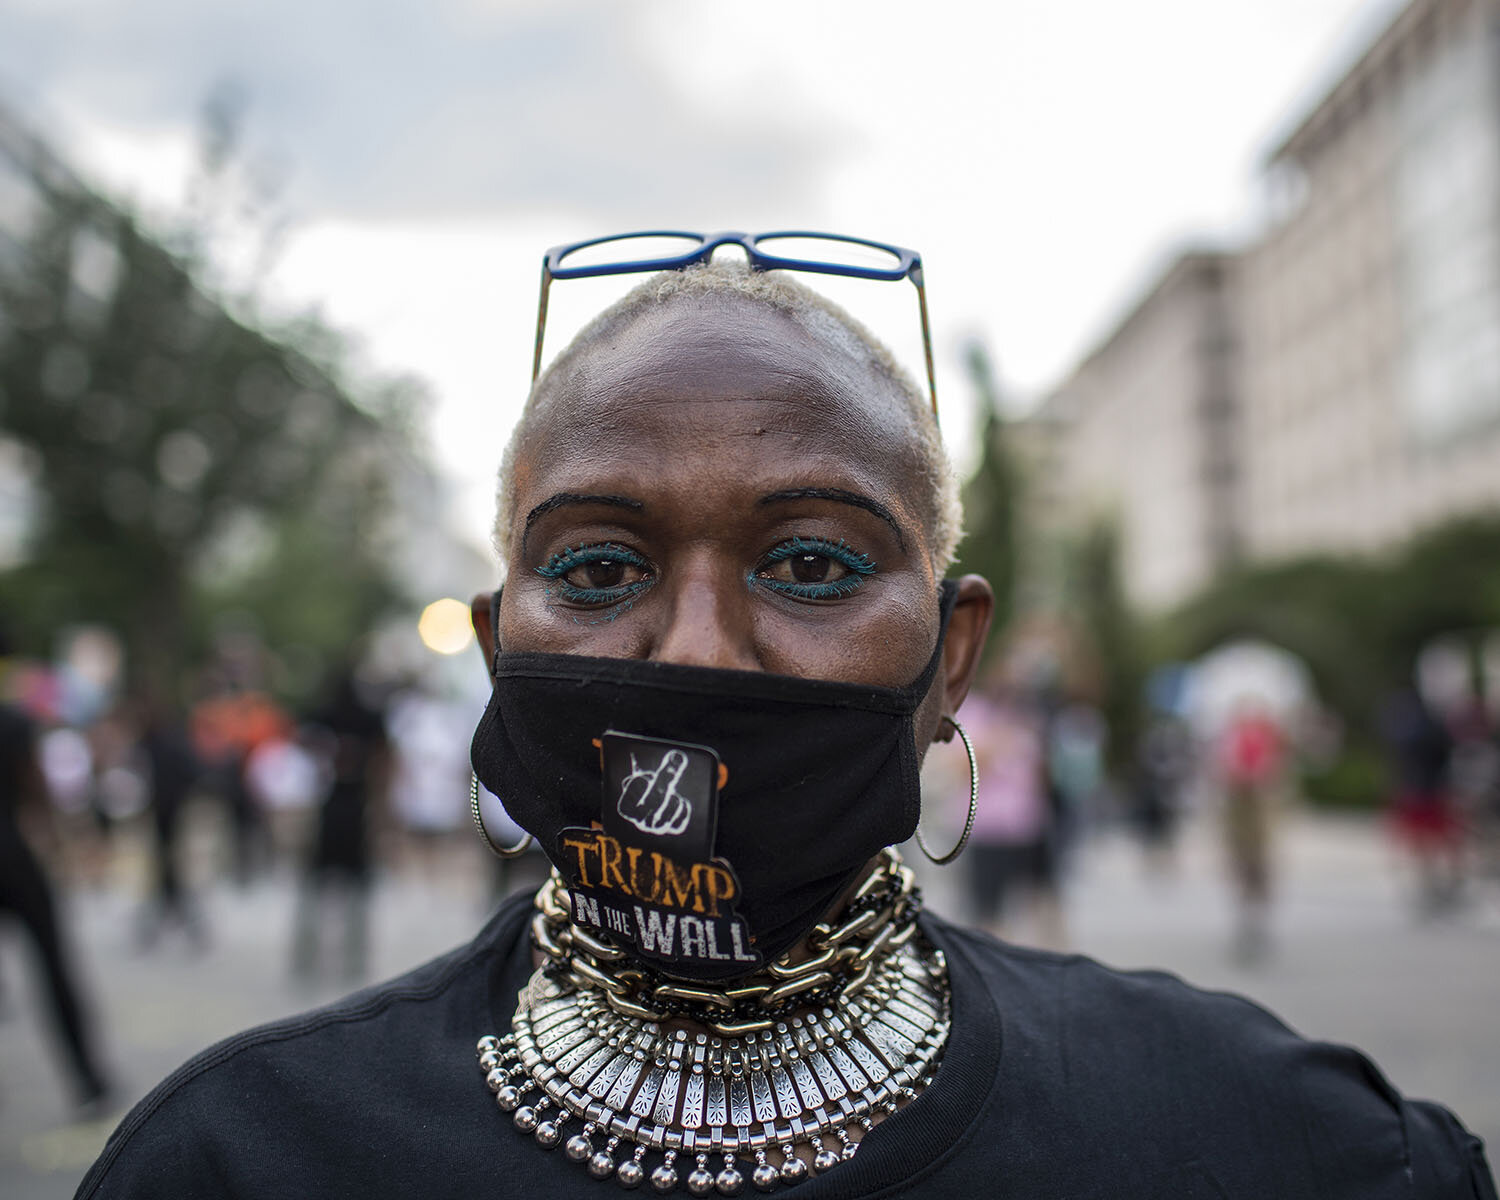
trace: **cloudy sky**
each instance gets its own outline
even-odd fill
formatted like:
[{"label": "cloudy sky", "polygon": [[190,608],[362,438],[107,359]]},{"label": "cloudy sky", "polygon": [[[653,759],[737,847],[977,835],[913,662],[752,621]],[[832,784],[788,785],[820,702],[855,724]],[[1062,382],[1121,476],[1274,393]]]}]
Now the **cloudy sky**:
[{"label": "cloudy sky", "polygon": [[[1256,162],[1358,47],[1400,7],[1401,0],[1011,0],[987,5],[908,0],[819,3],[814,0],[327,0],[0,0],[0,97],[86,174],[151,214],[181,205],[206,97],[232,94],[242,106],[242,161],[280,235],[261,289],[271,309],[315,308],[360,338],[370,368],[416,372],[433,386],[432,445],[457,482],[455,523],[483,541],[494,463],[527,382],[539,254],[552,244],[645,226],[697,229],[828,228],[919,248],[927,265],[946,429],[962,459],[969,410],[956,350],[971,335],[986,340],[1019,409],[1057,380],[1108,326],[1174,247],[1194,238],[1242,237],[1255,226]],[[917,365],[916,306],[906,286],[875,285],[839,296]],[[614,296],[583,287],[558,298],[560,327]],[[224,243],[225,277],[245,278],[233,240]]]}]

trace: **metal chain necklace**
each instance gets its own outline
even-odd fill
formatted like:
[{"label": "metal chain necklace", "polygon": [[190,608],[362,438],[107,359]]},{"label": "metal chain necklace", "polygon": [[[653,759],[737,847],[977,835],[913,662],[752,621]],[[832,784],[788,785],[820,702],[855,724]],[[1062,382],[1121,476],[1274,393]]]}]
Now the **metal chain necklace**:
[{"label": "metal chain necklace", "polygon": [[[566,916],[556,877],[538,898],[537,943],[546,959],[522,991],[509,1034],[478,1040],[479,1065],[499,1107],[544,1150],[559,1147],[594,1177],[671,1193],[681,1180],[692,1195],[739,1194],[748,1181],[763,1192],[801,1181],[810,1172],[797,1147],[807,1147],[818,1174],[851,1157],[876,1119],[893,1112],[930,1080],[946,1043],[951,1019],[944,955],[913,936],[918,903],[908,871],[891,851],[857,894],[836,928],[821,926],[823,939],[859,919],[860,931],[814,953],[815,966],[774,964],[770,981],[754,980],[723,992],[693,986],[684,998],[624,971],[601,972],[619,991],[594,978],[588,958],[618,950],[572,926],[568,949],[547,914],[554,904]],[[664,1019],[705,1009],[720,1017],[709,1034],[662,1028]],[[822,973],[831,977],[762,1006],[777,987]],[[772,1015],[743,1019],[746,1004]],[[671,1015],[642,1000],[680,1006]],[[694,1164],[681,1179],[679,1158]]]},{"label": "metal chain necklace", "polygon": [[894,849],[886,849],[843,907],[836,923],[818,923],[806,937],[807,956],[794,963],[782,960],[769,964],[762,973],[722,989],[670,979],[634,961],[607,941],[571,923],[566,887],[555,872],[538,894],[531,935],[539,950],[556,965],[559,974],[581,988],[600,988],[611,1007],[622,1014],[659,1022],[678,1016],[706,1026],[714,1033],[733,1037],[766,1030],[791,1012],[825,1003],[836,996],[852,997],[869,979],[874,963],[888,951],[899,947],[915,931],[914,918],[922,905],[913,874]]}]

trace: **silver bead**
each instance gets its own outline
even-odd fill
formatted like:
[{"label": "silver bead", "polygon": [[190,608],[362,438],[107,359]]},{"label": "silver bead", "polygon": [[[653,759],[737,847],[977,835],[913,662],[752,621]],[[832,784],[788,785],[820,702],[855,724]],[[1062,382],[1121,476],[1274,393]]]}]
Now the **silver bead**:
[{"label": "silver bead", "polygon": [[714,1174],[710,1171],[703,1167],[697,1167],[687,1176],[686,1185],[690,1194],[700,1197],[707,1196],[714,1190],[716,1182]]},{"label": "silver bead", "polygon": [[480,1055],[479,1062],[481,1068],[487,1072],[494,1070],[502,1064],[504,1058],[497,1050],[491,1049],[485,1051]]},{"label": "silver bead", "polygon": [[615,1173],[616,1167],[613,1159],[610,1154],[602,1149],[591,1156],[588,1161],[587,1168],[590,1175],[597,1179],[604,1179]]},{"label": "silver bead", "polygon": [[593,1145],[589,1138],[581,1134],[576,1134],[567,1141],[564,1148],[566,1157],[572,1161],[581,1163],[587,1160],[593,1153]]},{"label": "silver bead", "polygon": [[808,1176],[808,1166],[803,1160],[795,1156],[789,1156],[783,1163],[780,1169],[780,1176],[782,1181],[787,1184],[795,1184],[800,1182]]},{"label": "silver bead", "polygon": [[550,1150],[556,1147],[561,1137],[560,1131],[554,1123],[549,1121],[545,1121],[536,1126],[534,1137],[536,1141],[543,1149]]},{"label": "silver bead", "polygon": [[651,1185],[656,1192],[664,1194],[674,1190],[678,1181],[678,1175],[674,1168],[663,1164],[654,1169],[650,1177]]},{"label": "silver bead", "polygon": [[512,1085],[506,1085],[499,1088],[495,1094],[496,1103],[501,1110],[509,1112],[515,1111],[520,1102],[520,1091]]},{"label": "silver bead", "polygon": [[632,1189],[640,1185],[645,1177],[644,1168],[635,1159],[629,1159],[620,1163],[616,1171],[617,1182],[624,1188]]},{"label": "silver bead", "polygon": [[841,1157],[844,1161],[848,1161],[852,1159],[857,1151],[858,1147],[858,1143],[845,1143],[842,1148]]},{"label": "silver bead", "polygon": [[516,1128],[525,1133],[531,1133],[537,1128],[538,1118],[535,1109],[529,1106],[521,1106],[514,1111],[513,1121]]},{"label": "silver bead", "polygon": [[820,1174],[831,1170],[840,1163],[841,1159],[839,1153],[825,1148],[818,1151],[814,1157],[814,1169]]},{"label": "silver bead", "polygon": [[502,1069],[498,1068],[489,1071],[486,1077],[486,1084],[491,1091],[496,1093],[509,1082],[509,1073]]},{"label": "silver bead", "polygon": [[751,1180],[755,1188],[760,1191],[767,1192],[771,1191],[778,1185],[779,1173],[776,1168],[767,1163],[761,1163],[753,1169]]},{"label": "silver bead", "polygon": [[492,1035],[487,1035],[479,1038],[476,1048],[476,1053],[481,1054],[488,1052],[497,1050],[500,1044],[499,1039]]},{"label": "silver bead", "polygon": [[740,1194],[743,1190],[745,1181],[743,1174],[737,1169],[732,1166],[726,1166],[718,1175],[715,1180],[715,1186],[722,1195],[733,1196]]}]

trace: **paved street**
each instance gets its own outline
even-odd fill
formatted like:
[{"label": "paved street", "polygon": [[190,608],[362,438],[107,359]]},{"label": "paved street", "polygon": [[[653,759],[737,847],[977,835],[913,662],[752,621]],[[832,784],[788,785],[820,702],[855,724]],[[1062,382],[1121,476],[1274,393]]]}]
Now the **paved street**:
[{"label": "paved street", "polygon": [[[1285,827],[1274,955],[1255,970],[1235,965],[1229,953],[1230,908],[1218,875],[1217,845],[1209,828],[1189,829],[1173,876],[1150,877],[1133,845],[1118,837],[1100,837],[1076,861],[1066,906],[1070,945],[1118,966],[1164,966],[1199,984],[1242,992],[1266,1004],[1304,1034],[1354,1043],[1369,1051],[1404,1092],[1442,1099],[1493,1146],[1500,1146],[1500,896],[1493,890],[1447,921],[1418,922],[1385,843],[1369,823],[1299,818]],[[68,1197],[123,1110],[186,1056],[237,1029],[319,1003],[347,989],[340,980],[295,981],[287,970],[294,895],[285,877],[241,891],[222,885],[207,892],[212,941],[201,955],[170,939],[147,955],[132,949],[142,863],[127,838],[108,887],[73,896],[68,913],[120,1088],[120,1106],[100,1119],[75,1121],[43,1035],[34,974],[14,929],[0,930],[0,1197]],[[466,938],[484,916],[488,875],[478,856],[463,852],[424,878],[411,871],[382,883],[372,917],[374,973],[390,975]],[[952,878],[929,883],[929,900],[937,909],[955,909]]]}]

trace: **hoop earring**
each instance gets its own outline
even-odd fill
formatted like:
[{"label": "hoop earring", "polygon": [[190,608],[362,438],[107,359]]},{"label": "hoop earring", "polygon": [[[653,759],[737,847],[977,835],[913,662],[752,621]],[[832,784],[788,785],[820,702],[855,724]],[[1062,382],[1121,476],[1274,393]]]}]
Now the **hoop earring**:
[{"label": "hoop earring", "polygon": [[923,854],[936,865],[944,865],[956,860],[965,848],[973,827],[977,811],[978,789],[979,778],[977,760],[971,740],[963,728],[954,718],[945,716],[944,720],[948,721],[962,741],[968,757],[970,781],[968,813],[962,833],[955,847],[943,857],[935,856],[926,844],[919,825],[916,831],[916,841]]},{"label": "hoop earring", "polygon": [[497,844],[488,833],[482,818],[479,801],[479,785],[476,774],[471,771],[470,810],[477,832],[490,851],[503,860],[515,859],[525,853],[534,839],[528,831],[513,847],[503,847]]}]

